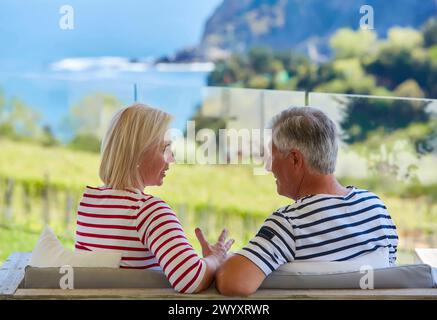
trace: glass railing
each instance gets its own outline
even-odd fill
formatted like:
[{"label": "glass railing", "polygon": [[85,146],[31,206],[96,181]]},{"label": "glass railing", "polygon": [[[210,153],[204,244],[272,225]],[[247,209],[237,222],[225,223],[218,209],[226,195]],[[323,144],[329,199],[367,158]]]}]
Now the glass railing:
[{"label": "glass railing", "polygon": [[[436,129],[437,99],[411,99],[306,92],[212,87],[204,87],[202,81],[192,75],[184,80],[183,75],[161,76],[159,83],[149,77],[106,80],[72,79],[11,79],[0,81],[4,96],[0,117],[0,224],[5,228],[16,228],[31,232],[34,240],[44,223],[49,223],[65,236],[65,243],[72,244],[75,227],[75,212],[84,185],[99,185],[98,171],[99,159],[98,144],[114,111],[135,101],[143,102],[166,110],[174,116],[173,127],[186,134],[187,121],[195,120],[199,128],[261,130],[267,126],[272,116],[290,106],[314,106],[322,109],[336,122],[341,140],[336,174],[343,183],[372,190],[384,200],[398,228],[400,239],[399,263],[412,262],[412,250],[416,247],[432,247],[437,245],[437,136]],[[227,226],[237,241],[235,251],[254,235],[265,218],[274,210],[291,201],[277,195],[273,179],[268,175],[254,175],[253,164],[241,164],[225,166],[221,163],[204,165],[198,164],[176,163],[162,186],[151,191],[167,200],[176,210],[191,239],[195,243],[193,231],[195,226],[202,226],[214,238],[222,226]],[[29,110],[39,113],[39,121],[29,117]],[[0,229],[4,235],[8,229]],[[3,258],[10,252],[3,252]]]},{"label": "glass railing", "polygon": [[342,142],[339,152],[336,175],[345,183],[367,188],[379,194],[386,204],[391,215],[397,225],[400,240],[399,261],[413,262],[412,250],[416,247],[435,247],[437,243],[437,166],[437,100],[427,99],[317,93],[310,92],[308,101],[309,105],[321,108],[336,122]]}]

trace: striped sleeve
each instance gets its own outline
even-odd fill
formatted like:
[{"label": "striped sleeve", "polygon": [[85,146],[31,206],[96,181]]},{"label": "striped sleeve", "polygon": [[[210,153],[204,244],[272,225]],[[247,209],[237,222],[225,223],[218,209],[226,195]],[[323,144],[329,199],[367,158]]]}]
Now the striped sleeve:
[{"label": "striped sleeve", "polygon": [[295,244],[292,226],[290,222],[286,219],[284,215],[278,212],[275,212],[266,220],[256,235],[243,249],[237,253],[244,256],[250,260],[262,270],[266,276],[276,269],[281,265],[294,260],[295,252]]},{"label": "striped sleeve", "polygon": [[396,228],[396,226],[392,220],[390,216],[387,216],[389,217],[385,219],[388,220],[388,225],[391,225],[393,229],[393,233],[395,236],[388,238],[389,244],[389,264],[392,266],[396,266],[397,256],[398,238]]},{"label": "striped sleeve", "polygon": [[138,212],[136,222],[136,226],[141,242],[153,253],[172,286],[177,291],[183,293],[193,293],[200,283],[205,272],[206,266],[204,262],[198,255],[188,241],[178,219],[172,209],[162,200],[156,197],[152,197],[145,202]]}]

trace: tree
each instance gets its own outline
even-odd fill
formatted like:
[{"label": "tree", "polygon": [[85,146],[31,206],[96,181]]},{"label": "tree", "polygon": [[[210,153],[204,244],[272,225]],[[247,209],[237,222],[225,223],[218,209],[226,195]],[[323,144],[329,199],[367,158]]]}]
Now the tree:
[{"label": "tree", "polygon": [[348,58],[346,59],[337,59],[331,63],[332,75],[331,80],[323,79],[320,85],[314,88],[315,91],[354,94],[372,94],[372,93],[376,87],[376,82],[373,76],[366,74],[358,58]]},{"label": "tree", "polygon": [[249,76],[250,68],[247,57],[240,55],[236,54],[231,56],[228,60],[218,62],[213,72],[210,73],[207,80],[208,84],[213,86],[222,85],[227,86],[235,83],[239,81],[245,81]]},{"label": "tree", "polygon": [[1,121],[5,105],[5,99],[3,90],[0,87],[0,121]]},{"label": "tree", "polygon": [[413,79],[408,79],[396,87],[394,91],[395,95],[395,96],[402,97],[404,97],[423,98],[425,95],[424,91],[421,89],[417,82]]},{"label": "tree", "polygon": [[250,63],[252,70],[256,73],[268,73],[270,68],[269,67],[271,62],[272,56],[271,50],[270,50],[266,48],[253,48],[249,51],[248,55]]},{"label": "tree", "polygon": [[70,110],[72,124],[76,134],[87,134],[94,135],[100,138],[104,133],[109,120],[112,115],[123,104],[114,96],[103,93],[94,93],[83,98],[75,105]]},{"label": "tree", "polygon": [[[431,63],[431,66],[429,72],[427,76],[427,84],[425,88],[428,92],[427,96],[431,98],[437,98],[437,60],[436,58],[435,62]],[[436,49],[436,57],[437,55],[437,45],[435,45]]]},{"label": "tree", "polygon": [[23,101],[16,97],[14,97],[7,102],[2,91],[0,93],[0,135],[12,139],[38,140],[41,133],[41,130],[38,124],[40,117],[39,113],[24,103]]},{"label": "tree", "polygon": [[19,135],[23,137],[32,138],[36,138],[41,132],[41,128],[37,125],[41,117],[39,113],[26,105],[25,103],[18,98],[14,97],[11,101],[11,110],[9,116],[9,121],[14,128],[15,132]]},{"label": "tree", "polygon": [[431,18],[426,22],[422,28],[424,43],[425,47],[430,47],[437,44],[437,18],[433,17],[434,18]]},{"label": "tree", "polygon": [[56,138],[50,126],[48,125],[44,125],[42,129],[42,134],[40,140],[42,144],[42,145],[47,147],[59,145],[59,141]]},{"label": "tree", "polygon": [[428,122],[430,117],[426,110],[427,103],[397,99],[396,100],[388,99],[364,98],[351,98],[347,100],[342,119],[340,124],[345,133],[344,141],[350,144],[361,141],[366,140],[371,132],[378,130],[385,133],[390,133],[398,129],[404,128],[413,123]]},{"label": "tree", "polygon": [[420,86],[427,87],[427,78],[431,68],[431,64],[429,59],[425,52],[422,48],[411,48],[388,44],[384,46],[373,61],[365,65],[365,70],[373,75],[378,79],[378,83],[392,90],[407,79],[414,79]]},{"label": "tree", "polygon": [[376,33],[370,30],[359,29],[358,31],[354,31],[348,28],[343,28],[337,30],[331,38],[330,41],[330,45],[334,53],[336,58],[340,59],[349,58],[362,57],[365,55],[370,53],[376,49],[377,45],[377,37]]},{"label": "tree", "polygon": [[[253,48],[245,54],[234,54],[230,59],[220,62],[208,78],[208,85],[219,85],[265,89],[298,90],[358,94],[391,95],[402,84],[411,79],[417,84],[417,88],[408,88],[418,93],[423,92],[423,97],[437,97],[437,44],[434,44],[434,30],[437,19],[432,19],[424,28],[422,32],[409,28],[394,27],[389,30],[387,39],[378,39],[376,33],[370,30],[363,30],[339,29],[330,39],[331,48],[335,55],[333,59],[320,65],[312,63],[308,58],[289,51],[276,52],[268,48]],[[432,45],[425,49],[424,45]]]},{"label": "tree", "polygon": [[84,133],[82,134],[78,134],[68,143],[68,147],[74,150],[78,150],[91,152],[98,153],[100,150],[101,140],[98,138],[93,134],[88,134]]},{"label": "tree", "polygon": [[98,152],[100,147],[100,142],[109,124],[111,118],[116,110],[121,107],[121,103],[117,97],[103,93],[94,93],[83,98],[75,105],[70,110],[70,115],[65,121],[65,128],[73,134],[73,137],[69,144],[69,146],[75,149],[82,149],[88,151],[94,151]]},{"label": "tree", "polygon": [[5,99],[3,90],[0,89],[0,136],[5,136],[10,134],[13,129],[7,122],[6,107]]}]

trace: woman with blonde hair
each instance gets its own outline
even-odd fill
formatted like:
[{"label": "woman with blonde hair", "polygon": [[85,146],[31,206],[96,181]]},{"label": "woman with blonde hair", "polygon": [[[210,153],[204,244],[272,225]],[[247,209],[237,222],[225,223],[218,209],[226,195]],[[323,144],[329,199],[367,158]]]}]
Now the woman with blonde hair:
[{"label": "woman with blonde hair", "polygon": [[182,293],[197,293],[209,287],[216,271],[226,257],[233,240],[226,241],[227,231],[223,230],[216,244],[210,245],[205,239],[200,229],[196,228],[195,233],[201,245],[204,258],[200,258],[188,241],[177,216],[166,202],[161,199],[142,192],[146,186],[162,185],[169,163],[174,161],[169,141],[164,140],[171,116],[163,111],[140,104],[135,104],[116,113],[102,142],[100,172],[100,177],[105,186],[100,187],[86,187],[77,212],[76,250],[96,251],[101,250],[118,251],[122,253],[121,268],[162,270],[175,290]]}]

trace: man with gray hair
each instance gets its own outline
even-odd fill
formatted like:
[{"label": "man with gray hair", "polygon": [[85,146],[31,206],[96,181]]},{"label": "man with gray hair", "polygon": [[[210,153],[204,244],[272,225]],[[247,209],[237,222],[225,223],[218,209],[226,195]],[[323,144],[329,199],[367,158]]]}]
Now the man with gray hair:
[{"label": "man with gray hair", "polygon": [[295,261],[341,261],[350,260],[381,248],[389,252],[388,263],[395,264],[398,239],[395,226],[383,202],[374,193],[351,186],[343,187],[334,176],[338,147],[336,126],[322,111],[309,107],[297,107],[284,110],[272,119],[272,139],[271,170],[276,180],[278,194],[296,200],[293,204],[280,208],[268,217],[254,238],[240,251],[227,259],[216,275],[217,290],[226,295],[247,295],[256,291],[267,275],[283,264]]}]

